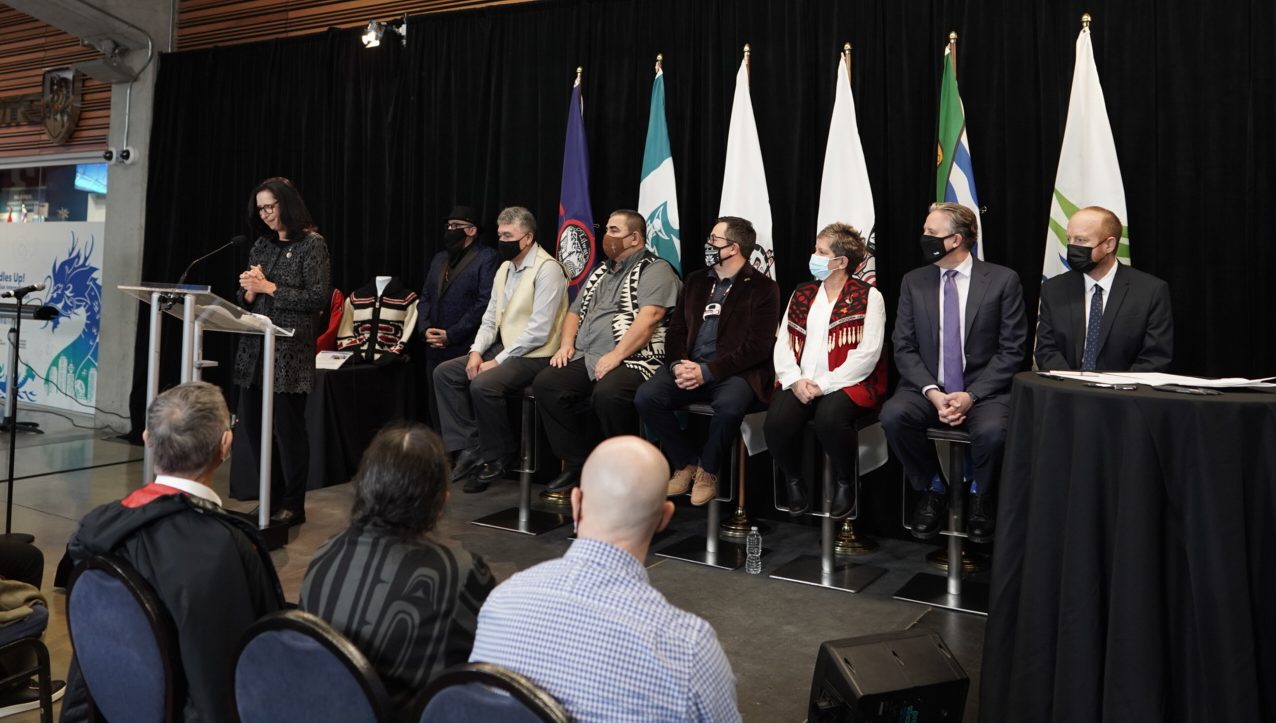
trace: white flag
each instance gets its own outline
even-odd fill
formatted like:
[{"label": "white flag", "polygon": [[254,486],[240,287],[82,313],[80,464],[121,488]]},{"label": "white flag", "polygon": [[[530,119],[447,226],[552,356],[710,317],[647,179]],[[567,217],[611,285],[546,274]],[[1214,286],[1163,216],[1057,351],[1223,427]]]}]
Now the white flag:
[{"label": "white flag", "polygon": [[719,216],[739,216],[750,221],[756,230],[757,246],[752,259],[754,266],[774,278],[774,256],[772,234],[772,219],[764,167],[751,100],[746,56],[737,74],[735,93],[729,128],[725,168]]},{"label": "white flag", "polygon": [[853,96],[847,64],[840,56],[838,63],[838,73],[834,104],[823,168],[816,232],[828,225],[837,222],[847,223],[860,231],[869,247],[870,254],[853,274],[857,277],[875,286],[876,275],[874,226],[875,222],[875,209],[862,145],[858,130]]},{"label": "white flag", "polygon": [[[1076,60],[1066,123],[1051,206],[1043,265],[1043,280],[1069,270],[1066,261],[1066,228],[1068,220],[1077,209],[1089,206],[1101,206],[1112,211],[1124,224],[1128,224],[1121,172],[1096,66],[1089,28],[1082,28],[1076,44]],[[1129,264],[1128,226],[1124,226],[1117,251],[1118,261]]]}]

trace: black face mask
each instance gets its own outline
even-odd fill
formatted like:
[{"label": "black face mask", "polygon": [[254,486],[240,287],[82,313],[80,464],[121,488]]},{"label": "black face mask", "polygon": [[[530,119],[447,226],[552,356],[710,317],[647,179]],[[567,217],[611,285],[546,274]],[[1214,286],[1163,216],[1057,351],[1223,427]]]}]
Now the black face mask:
[{"label": "black face mask", "polygon": [[465,229],[448,229],[443,236],[443,241],[445,249],[450,253],[456,253],[463,247],[467,237]]},{"label": "black face mask", "polygon": [[521,239],[509,241],[502,240],[498,242],[498,251],[500,258],[504,261],[511,261],[518,256],[522,249],[520,247]]},{"label": "black face mask", "polygon": [[920,238],[920,246],[924,262],[928,264],[933,263],[938,260],[951,253],[952,249],[945,249],[945,242],[951,235],[943,237],[930,236],[923,234]]},{"label": "black face mask", "polygon": [[722,251],[730,247],[718,247],[706,242],[704,250],[704,258],[706,267],[714,266],[722,263],[723,259],[721,255]]},{"label": "black face mask", "polygon": [[1068,244],[1067,249],[1067,262],[1070,269],[1075,270],[1081,273],[1086,273],[1096,267],[1098,262],[1092,260],[1092,247],[1085,246],[1074,244]]}]

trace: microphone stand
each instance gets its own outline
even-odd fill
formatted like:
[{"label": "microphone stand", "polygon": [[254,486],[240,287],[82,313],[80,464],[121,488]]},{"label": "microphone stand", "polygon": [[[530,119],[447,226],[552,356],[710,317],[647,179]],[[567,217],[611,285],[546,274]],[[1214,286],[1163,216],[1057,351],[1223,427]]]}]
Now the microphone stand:
[{"label": "microphone stand", "polygon": [[[16,310],[13,327],[9,330],[8,339],[10,346],[9,362],[10,368],[7,395],[7,407],[9,414],[5,422],[9,435],[8,474],[8,492],[6,502],[5,533],[0,536],[0,540],[28,544],[34,542],[34,536],[23,533],[12,533],[12,525],[17,431],[20,424],[16,421],[17,405],[18,355],[23,294],[15,294]],[[24,429],[38,433],[42,433],[34,423],[23,423]]]}]

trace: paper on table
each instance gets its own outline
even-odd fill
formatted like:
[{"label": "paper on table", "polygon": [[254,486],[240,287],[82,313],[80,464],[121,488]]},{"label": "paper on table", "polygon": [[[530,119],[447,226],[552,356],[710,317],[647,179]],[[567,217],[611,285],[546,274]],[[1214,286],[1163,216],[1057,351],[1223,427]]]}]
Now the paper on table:
[{"label": "paper on table", "polygon": [[1092,383],[1113,384],[1129,384],[1133,383],[1154,386],[1173,385],[1206,388],[1272,388],[1276,386],[1272,381],[1276,376],[1261,379],[1229,378],[1215,379],[1151,372],[1091,372],[1069,371],[1053,371],[1042,373],[1060,378],[1079,380]]}]

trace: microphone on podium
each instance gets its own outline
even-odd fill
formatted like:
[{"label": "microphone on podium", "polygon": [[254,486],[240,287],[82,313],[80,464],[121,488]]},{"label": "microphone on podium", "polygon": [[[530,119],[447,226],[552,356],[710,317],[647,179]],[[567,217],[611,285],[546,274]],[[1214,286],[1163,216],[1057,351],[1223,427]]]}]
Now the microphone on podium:
[{"label": "microphone on podium", "polygon": [[233,246],[237,247],[245,245],[249,239],[244,235],[236,235],[228,242],[191,262],[182,273],[177,283],[179,286],[183,284],[192,268],[199,262],[212,256],[229,247]]},{"label": "microphone on podium", "polygon": [[0,296],[0,298],[21,298],[30,293],[35,292],[42,291],[47,288],[45,283],[37,283],[22,287],[5,291]]}]

